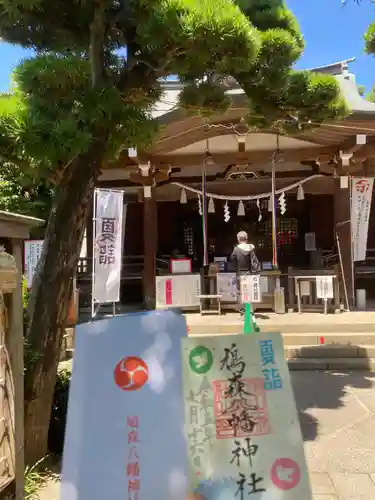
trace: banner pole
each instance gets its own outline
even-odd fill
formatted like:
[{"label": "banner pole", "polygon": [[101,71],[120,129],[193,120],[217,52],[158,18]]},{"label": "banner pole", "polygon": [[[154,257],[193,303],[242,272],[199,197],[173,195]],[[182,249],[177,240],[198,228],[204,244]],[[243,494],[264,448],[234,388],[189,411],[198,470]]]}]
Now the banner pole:
[{"label": "banner pole", "polygon": [[353,177],[349,175],[349,195],[350,217],[349,221],[350,233],[350,245],[351,267],[352,284],[351,289],[352,303],[353,309],[356,309],[356,303],[355,282],[355,271],[354,273],[355,265],[354,261],[353,242],[353,229],[352,214],[353,206],[352,208],[353,200]]},{"label": "banner pole", "polygon": [[203,266],[207,266],[209,262],[208,261],[208,243],[207,210],[207,198],[206,194],[207,190],[206,169],[206,161],[204,158],[202,166],[202,219],[203,241]]},{"label": "banner pole", "polygon": [[95,283],[95,275],[96,253],[96,229],[97,195],[97,191],[95,188],[93,198],[93,222],[92,220],[93,228],[93,239],[92,243],[93,247],[92,252],[92,284],[91,307],[91,317],[93,318],[95,315],[95,299],[94,295]]},{"label": "banner pole", "polygon": [[271,196],[272,210],[271,214],[272,230],[272,263],[273,269],[278,269],[278,260],[277,237],[277,218],[276,195],[276,166],[277,156],[279,152],[280,148],[279,141],[279,132],[277,132],[277,138],[276,149],[272,157],[271,185]]},{"label": "banner pole", "polygon": [[120,299],[121,275],[122,268],[123,206],[123,202],[124,194],[122,190],[96,189],[94,193],[93,222],[93,263],[91,309],[92,317],[96,316],[101,305],[105,304],[107,305],[112,304],[112,314],[116,315],[116,304]]}]

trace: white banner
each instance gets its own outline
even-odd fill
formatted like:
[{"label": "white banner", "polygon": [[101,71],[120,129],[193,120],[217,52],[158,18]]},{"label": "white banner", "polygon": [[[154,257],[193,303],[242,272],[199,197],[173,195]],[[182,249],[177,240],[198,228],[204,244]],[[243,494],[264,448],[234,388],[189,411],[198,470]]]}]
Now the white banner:
[{"label": "white banner", "polygon": [[43,246],[43,240],[28,240],[24,242],[24,256],[25,276],[27,283],[27,288],[31,289],[33,277],[35,276],[35,271],[41,255]]},{"label": "white banner", "polygon": [[367,243],[369,222],[371,206],[374,178],[363,177],[359,178],[354,177],[352,180],[352,192],[351,215],[352,256],[354,262],[358,261],[362,261],[366,259]]},{"label": "white banner", "polygon": [[122,264],[123,200],[123,192],[97,189],[95,193],[94,205],[95,209],[94,216],[94,241],[93,256],[94,260],[93,273],[93,301],[97,303],[109,303],[118,302],[120,297],[121,270]]}]

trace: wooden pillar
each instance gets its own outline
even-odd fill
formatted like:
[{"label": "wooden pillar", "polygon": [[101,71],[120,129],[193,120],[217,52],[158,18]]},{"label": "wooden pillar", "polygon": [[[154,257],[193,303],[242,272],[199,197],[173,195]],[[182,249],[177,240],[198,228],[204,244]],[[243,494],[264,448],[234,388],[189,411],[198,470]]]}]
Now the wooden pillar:
[{"label": "wooden pillar", "polygon": [[92,274],[93,266],[93,223],[94,209],[93,202],[93,196],[90,203],[90,207],[86,225],[86,234],[87,256],[87,272],[90,276]]},{"label": "wooden pillar", "polygon": [[24,498],[24,349],[23,326],[22,287],[21,285],[22,265],[22,239],[12,239],[12,254],[15,259],[18,271],[17,286],[11,296],[10,330],[7,343],[7,347],[11,363],[14,385],[14,425],[15,435],[14,439],[15,449],[15,471],[16,493],[15,500],[20,500]]},{"label": "wooden pillar", "polygon": [[156,305],[156,264],[157,242],[157,207],[155,193],[155,188],[151,186],[144,186],[143,218],[144,250],[143,292],[145,309],[154,309]]},{"label": "wooden pillar", "polygon": [[[340,179],[335,179],[334,198],[334,221],[335,239],[337,233],[341,252],[343,272],[342,281],[346,283],[346,289],[349,303],[344,305],[352,310],[353,310],[355,302],[354,299],[355,295],[354,288],[353,269],[351,245],[351,230],[350,219],[351,213],[350,190],[350,179],[348,183],[348,187],[342,188],[340,184]],[[344,284],[343,282],[342,290],[344,290]]]}]

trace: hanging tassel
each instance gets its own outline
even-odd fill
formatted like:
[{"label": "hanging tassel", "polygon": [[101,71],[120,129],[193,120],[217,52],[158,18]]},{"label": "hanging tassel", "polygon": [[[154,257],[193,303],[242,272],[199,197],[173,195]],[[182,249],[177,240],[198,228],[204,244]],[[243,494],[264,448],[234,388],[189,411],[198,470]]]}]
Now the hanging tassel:
[{"label": "hanging tassel", "polygon": [[239,216],[245,216],[245,209],[244,204],[242,200],[240,200],[238,205],[238,209],[237,214]]},{"label": "hanging tassel", "polygon": [[229,222],[230,218],[230,209],[228,203],[228,201],[226,201],[224,208],[224,220],[225,222]]},{"label": "hanging tassel", "polygon": [[202,216],[203,214],[202,205],[202,201],[200,196],[198,194],[198,207],[199,215]]},{"label": "hanging tassel", "polygon": [[256,203],[258,210],[258,221],[259,223],[262,219],[262,216],[260,200],[258,199],[257,198]]},{"label": "hanging tassel", "polygon": [[297,200],[300,201],[304,200],[305,199],[305,195],[304,191],[303,186],[302,184],[299,184],[297,192]]},{"label": "hanging tassel", "polygon": [[180,203],[182,204],[186,204],[187,202],[187,196],[186,191],[187,190],[183,189],[181,191],[180,199]]},{"label": "hanging tassel", "polygon": [[285,192],[284,192],[280,195],[279,199],[279,203],[280,211],[281,215],[284,215],[286,212],[286,199]]},{"label": "hanging tassel", "polygon": [[208,213],[215,213],[215,206],[214,201],[212,197],[210,197],[208,205]]},{"label": "hanging tassel", "polygon": [[272,197],[270,197],[268,201],[268,211],[271,212],[272,212],[273,208],[272,207]]}]

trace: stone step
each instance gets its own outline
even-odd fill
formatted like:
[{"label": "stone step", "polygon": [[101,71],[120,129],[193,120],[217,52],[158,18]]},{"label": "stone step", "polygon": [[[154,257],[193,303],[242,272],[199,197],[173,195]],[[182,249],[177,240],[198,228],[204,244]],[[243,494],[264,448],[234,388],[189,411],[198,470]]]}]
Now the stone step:
[{"label": "stone step", "polygon": [[294,358],[292,359],[288,359],[288,366],[290,371],[300,371],[304,370],[309,371],[342,371],[346,372],[355,371],[375,372],[375,358]]},{"label": "stone step", "polygon": [[283,334],[284,346],[291,346],[295,345],[302,346],[318,346],[322,345],[351,346],[375,346],[375,333],[358,333],[357,334],[347,333],[334,334],[332,333],[324,334],[320,333],[308,334],[295,334],[291,333]]},{"label": "stone step", "polygon": [[[304,324],[300,320],[293,323],[273,323],[269,324],[264,320],[257,321],[261,331],[268,332],[280,332],[290,334],[316,334],[318,331],[320,335],[329,334],[361,334],[366,333],[375,334],[375,321],[366,323],[360,322],[346,323],[342,322],[338,323],[327,323],[316,321],[311,321],[307,320]],[[188,323],[189,333],[195,335],[215,333],[235,334],[243,332],[243,324],[239,321],[237,322],[219,321],[212,318],[209,324],[200,324]]]},{"label": "stone step", "polygon": [[[283,333],[284,346],[312,346],[327,345],[350,346],[375,346],[375,333],[369,332],[367,333],[359,333],[355,334],[351,333],[342,333],[338,334],[332,333],[325,334],[319,333]],[[229,335],[233,335],[233,332],[215,332],[211,330],[208,332],[197,334],[189,331],[190,336],[202,337],[207,335],[212,336],[218,335],[222,336]]]},{"label": "stone step", "polygon": [[[346,371],[366,371],[368,372],[375,371],[375,346],[363,346],[353,347],[332,346],[328,349],[327,346],[290,346],[285,349],[285,355],[287,360],[288,366],[291,371],[335,371],[339,370]],[[65,361],[72,359],[74,353],[74,349],[67,349],[65,355]],[[328,356],[329,352],[332,355]]]},{"label": "stone step", "polygon": [[288,359],[304,359],[309,358],[313,359],[352,358],[363,358],[368,359],[375,358],[375,345],[349,345],[327,344],[325,345],[314,345],[310,346],[304,345],[290,345],[285,347],[285,357]]}]

